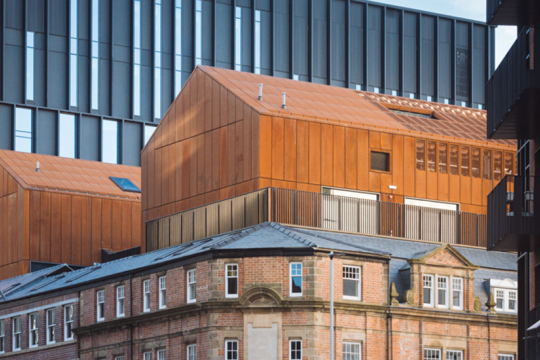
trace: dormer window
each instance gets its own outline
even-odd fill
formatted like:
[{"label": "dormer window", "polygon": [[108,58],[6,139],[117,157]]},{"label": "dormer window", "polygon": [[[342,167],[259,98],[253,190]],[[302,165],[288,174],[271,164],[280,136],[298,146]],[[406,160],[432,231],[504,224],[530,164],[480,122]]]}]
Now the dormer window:
[{"label": "dormer window", "polygon": [[502,312],[517,313],[517,282],[510,279],[498,280],[500,279],[490,279],[490,292],[492,292],[494,296],[495,304],[495,310],[498,312]]},{"label": "dormer window", "polygon": [[434,307],[444,309],[463,310],[463,291],[464,285],[463,278],[450,276],[428,275],[423,275],[423,307]]}]

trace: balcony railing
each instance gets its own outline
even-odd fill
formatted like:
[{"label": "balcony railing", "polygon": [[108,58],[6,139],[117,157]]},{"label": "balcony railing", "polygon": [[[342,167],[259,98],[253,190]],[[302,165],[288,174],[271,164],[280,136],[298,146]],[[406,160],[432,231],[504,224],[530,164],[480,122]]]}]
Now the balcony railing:
[{"label": "balcony railing", "polygon": [[487,0],[487,23],[490,25],[504,25],[527,26],[540,26],[540,6],[537,5],[538,0]]},{"label": "balcony railing", "polygon": [[500,251],[531,251],[534,247],[535,242],[540,238],[540,202],[534,202],[534,189],[540,189],[540,177],[513,176],[507,175],[492,191],[488,196],[488,249]]},{"label": "balcony railing", "polygon": [[423,240],[446,243],[486,247],[486,215],[418,206],[408,205],[301,191],[275,188],[267,188],[147,222],[147,251],[168,247],[268,221],[272,221],[287,224],[373,235]]},{"label": "balcony railing", "polygon": [[[538,104],[540,100],[540,56],[535,57],[531,50],[529,40],[531,35],[528,29],[523,29],[518,38],[489,81],[486,88],[487,116],[487,137],[495,139],[531,139],[536,137],[540,130],[537,119],[540,114]],[[534,47],[540,50],[540,32],[534,38]]]}]

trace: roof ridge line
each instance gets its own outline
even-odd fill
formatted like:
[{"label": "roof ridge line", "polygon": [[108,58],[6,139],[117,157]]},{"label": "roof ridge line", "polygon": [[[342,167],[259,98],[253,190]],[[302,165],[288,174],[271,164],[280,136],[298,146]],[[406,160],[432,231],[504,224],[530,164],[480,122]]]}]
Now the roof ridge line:
[{"label": "roof ridge line", "polygon": [[392,256],[392,253],[386,252],[376,251],[376,250],[360,246],[354,244],[350,244],[340,240],[329,238],[325,236],[310,234],[306,232],[301,229],[296,228],[294,229],[289,230],[295,232],[300,232],[308,235],[313,236],[329,241],[337,243],[348,246],[354,247],[358,249],[370,252],[375,254],[388,255]]},{"label": "roof ridge line", "polygon": [[319,247],[314,243],[304,238],[303,238],[299,235],[294,233],[291,229],[287,228],[276,222],[272,222],[270,225],[278,231],[282,232],[283,234],[288,236],[294,240],[308,246],[317,247]]},{"label": "roof ridge line", "polygon": [[253,226],[244,228],[238,233],[232,234],[223,240],[216,243],[209,248],[212,250],[217,249],[235,242],[259,230],[268,226],[270,224],[267,222],[261,224],[257,224]]}]

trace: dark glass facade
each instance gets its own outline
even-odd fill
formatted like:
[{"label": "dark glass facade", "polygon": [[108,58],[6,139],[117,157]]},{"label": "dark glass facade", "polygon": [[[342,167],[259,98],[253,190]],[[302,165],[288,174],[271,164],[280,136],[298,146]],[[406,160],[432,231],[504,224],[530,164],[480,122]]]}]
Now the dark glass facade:
[{"label": "dark glass facade", "polygon": [[[18,135],[30,137],[21,150],[54,155],[66,154],[78,158],[140,165],[140,150],[197,64],[207,65],[319,83],[479,108],[484,108],[485,100],[484,85],[493,70],[493,30],[481,23],[363,1],[347,0],[7,0],[0,0],[1,17],[0,128],[0,149],[17,149]],[[31,124],[18,132],[17,108],[31,109]],[[60,139],[75,132],[68,149],[60,146]],[[62,114],[74,115],[74,123],[63,118]],[[65,132],[61,127],[64,123],[70,126]]]}]

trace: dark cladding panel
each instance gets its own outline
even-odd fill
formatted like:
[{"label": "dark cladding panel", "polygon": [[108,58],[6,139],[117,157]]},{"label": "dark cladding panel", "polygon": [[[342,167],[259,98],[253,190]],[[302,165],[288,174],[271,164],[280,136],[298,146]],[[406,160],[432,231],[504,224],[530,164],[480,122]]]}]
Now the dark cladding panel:
[{"label": "dark cladding panel", "polygon": [[0,149],[12,150],[12,125],[13,107],[9,105],[0,104]]},{"label": "dark cladding panel", "polygon": [[100,148],[101,144],[100,139],[100,118],[88,116],[83,115],[80,120],[79,139],[79,155],[80,159],[99,161],[100,159]]},{"label": "dark cladding panel", "polygon": [[213,45],[214,29],[213,25],[214,21],[213,2],[204,0],[202,3],[202,53],[202,59],[203,65],[208,65],[213,66],[214,54],[214,43]]},{"label": "dark cladding panel", "polygon": [[289,8],[290,6],[289,1],[295,1],[293,0],[274,0],[275,12],[275,51],[274,55],[275,59],[275,68],[276,76],[287,78],[290,78],[290,72],[289,63],[290,65],[289,50],[290,45],[289,43],[290,33],[289,24],[290,26],[289,15]]},{"label": "dark cladding panel", "polygon": [[[45,90],[46,86],[46,51],[42,49],[36,48],[34,52],[34,64],[35,68],[34,75],[34,101],[35,105],[41,106],[45,106],[46,92]],[[43,39],[44,38],[43,34],[36,34],[36,41],[38,36]]]},{"label": "dark cladding panel", "polygon": [[131,65],[125,62],[115,61],[113,63],[112,79],[113,83],[112,114],[112,116],[123,118],[129,118],[131,114],[131,72]]},{"label": "dark cladding panel", "polygon": [[439,99],[442,103],[442,98],[446,99],[453,100],[453,95],[452,91],[453,87],[453,66],[455,54],[453,54],[453,46],[452,41],[453,35],[453,25],[451,20],[441,19],[439,21]]},{"label": "dark cladding panel", "polygon": [[[166,113],[170,105],[173,101],[173,90],[174,84],[173,80],[174,78],[172,70],[163,68],[162,73],[162,95],[161,97],[163,113],[164,114]],[[129,95],[127,99],[129,103]],[[128,117],[130,116],[125,116]]]},{"label": "dark cladding panel", "polygon": [[457,100],[467,102],[469,99],[469,89],[470,79],[469,72],[471,55],[470,57],[469,34],[469,23],[457,22],[456,31],[456,92]]},{"label": "dark cladding panel", "polygon": [[[162,0],[162,31],[161,35],[162,41],[162,55],[164,58],[168,54],[172,55],[174,52],[174,45],[173,41],[174,29],[174,9],[174,4],[175,0]],[[128,31],[130,28],[128,25],[127,27]]]},{"label": "dark cladding panel", "polygon": [[99,113],[105,115],[110,115],[110,72],[109,61],[104,59],[100,59],[99,64]]},{"label": "dark cladding panel", "polygon": [[270,12],[266,11],[260,11],[261,17],[261,74],[268,75],[272,75],[272,16]]},{"label": "dark cladding panel", "polygon": [[[67,11],[67,0],[50,0],[49,11],[50,15],[49,18],[50,34],[60,36],[67,36],[67,22],[68,18]],[[102,0],[103,4],[104,0]]]},{"label": "dark cladding panel", "polygon": [[403,70],[404,84],[404,92],[417,94],[417,60],[418,46],[417,42],[418,26],[418,15],[414,13],[405,12],[404,25],[404,38],[403,51],[404,57],[403,62],[404,66]]},{"label": "dark cladding panel", "polygon": [[266,11],[270,12],[271,10],[271,0],[255,0],[255,4],[256,10]]},{"label": "dark cladding panel", "polygon": [[[99,39],[101,43],[110,44],[111,32],[111,19],[110,21],[111,2],[108,0],[100,0],[99,7],[99,15],[100,19],[99,24]],[[103,58],[103,52],[100,48],[100,57]],[[143,33],[142,38],[145,37]],[[144,17],[144,12],[142,12],[142,13]]]},{"label": "dark cladding panel", "polygon": [[[114,17],[113,26],[114,45],[124,46],[127,47],[131,47],[131,16],[117,16],[120,14],[131,14],[131,5],[132,1],[112,1],[113,8],[113,12],[116,16]],[[163,39],[165,39],[165,35],[164,33]]]},{"label": "dark cladding panel", "polygon": [[386,14],[386,54],[385,58],[386,64],[386,89],[398,91],[400,88],[400,66],[401,62],[400,55],[400,18],[401,12],[397,10],[387,9]]},{"label": "dark cladding panel", "polygon": [[5,45],[5,78],[6,90],[4,95],[4,99],[9,102],[22,103],[24,102],[24,52],[22,46]]},{"label": "dark cladding panel", "polygon": [[24,1],[20,0],[5,0],[5,6],[6,12],[5,16],[6,26],[8,28],[20,30],[24,30]]},{"label": "dark cladding panel", "polygon": [[230,69],[232,68],[232,49],[233,45],[232,6],[220,3],[216,3],[216,13],[220,15],[216,17],[216,66],[218,67]]},{"label": "dark cladding panel", "polygon": [[140,166],[140,152],[142,149],[141,143],[142,139],[142,129],[143,125],[142,123],[124,122],[123,131],[123,140],[122,142],[123,148],[122,152],[123,156],[123,164],[128,165],[136,166]]},{"label": "dark cladding panel", "polygon": [[49,56],[49,79],[55,79],[55,81],[49,81],[48,86],[48,94],[49,106],[56,109],[67,109],[67,100],[68,96],[67,87],[68,82],[67,73],[68,70],[67,55],[64,53],[50,51]]},{"label": "dark cladding panel", "polygon": [[421,62],[422,82],[422,95],[424,99],[428,96],[431,96],[435,100],[436,82],[436,21],[435,17],[427,16],[421,16],[422,50]]},{"label": "dark cladding panel", "polygon": [[382,8],[377,6],[369,6],[368,29],[368,59],[369,67],[368,72],[369,86],[374,87],[382,87],[382,49],[383,44],[382,41]]},{"label": "dark cladding panel", "polygon": [[58,112],[39,109],[36,114],[36,128],[37,132],[36,145],[36,153],[50,155],[57,155],[57,131],[58,133],[57,125],[58,121],[57,120]]},{"label": "dark cladding panel", "polygon": [[486,76],[487,73],[486,68],[486,50],[487,28],[482,26],[474,25],[473,28],[473,58],[474,60],[472,64],[473,69],[473,94],[474,96],[473,100],[477,108],[477,104],[485,104],[485,85],[487,81]]},{"label": "dark cladding panel", "polygon": [[299,75],[299,79],[305,81],[309,81],[309,33],[308,10],[308,0],[294,0],[293,3],[293,21],[294,25],[293,34],[293,60],[294,58],[293,70],[294,74]]},{"label": "dark cladding panel", "polygon": [[350,78],[352,83],[362,85],[364,84],[364,38],[365,28],[364,19],[365,5],[357,3],[351,2],[350,7],[350,59],[351,63],[350,68],[351,73]]},{"label": "dark cladding panel", "polygon": [[91,10],[91,6],[90,1],[86,0],[87,1],[79,1],[77,7],[78,5],[78,38],[85,40],[90,40],[90,17],[89,15]]},{"label": "dark cladding panel", "polygon": [[347,21],[346,16],[346,2],[342,0],[334,0],[332,3],[332,27],[331,50],[331,72],[332,74],[331,85],[344,87],[348,87],[347,78],[347,64],[346,60],[347,52],[347,47],[346,37],[347,33],[346,28]]},{"label": "dark cladding panel", "polygon": [[313,82],[325,84],[327,83],[327,64],[328,24],[327,18],[328,14],[328,0],[313,0],[313,58]]},{"label": "dark cladding panel", "polygon": [[89,78],[89,70],[90,64],[88,56],[78,56],[78,83],[77,81],[78,89],[78,110],[82,112],[90,112],[90,108],[89,101],[90,103],[89,94],[90,85]]},{"label": "dark cladding panel", "polygon": [[153,88],[152,84],[153,76],[153,68],[146,66],[141,66],[141,118],[146,119],[154,119],[152,112],[153,106]]},{"label": "dark cladding panel", "polygon": [[[182,45],[181,43],[182,51],[182,85],[187,81],[194,67],[194,0],[182,0],[182,14],[181,21]],[[144,119],[153,119],[153,117],[143,117]],[[152,96],[151,92],[148,93]]]},{"label": "dark cladding panel", "polygon": [[[27,0],[27,4],[28,8],[27,13],[27,30],[40,33],[45,33],[45,18],[46,10],[45,6],[46,2],[42,0]],[[23,3],[22,0],[18,2]]]},{"label": "dark cladding panel", "polygon": [[241,25],[242,23],[241,46],[242,49],[241,53],[241,57],[242,71],[249,72],[253,72],[252,65],[252,14],[251,9],[243,7],[241,10],[242,12],[242,16]]},{"label": "dark cladding panel", "polygon": [[247,8],[251,8],[251,0],[236,0],[236,6],[244,7]]}]

